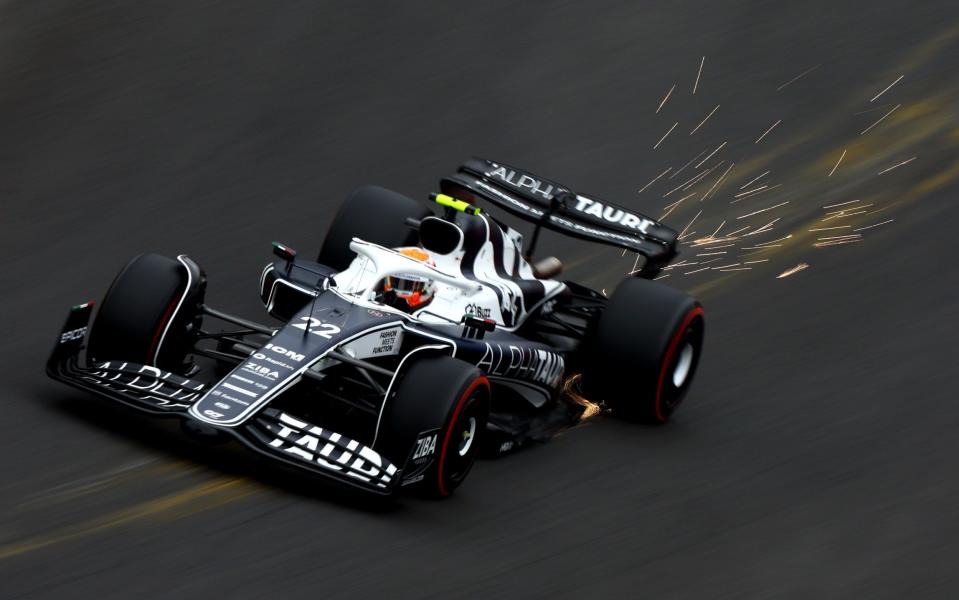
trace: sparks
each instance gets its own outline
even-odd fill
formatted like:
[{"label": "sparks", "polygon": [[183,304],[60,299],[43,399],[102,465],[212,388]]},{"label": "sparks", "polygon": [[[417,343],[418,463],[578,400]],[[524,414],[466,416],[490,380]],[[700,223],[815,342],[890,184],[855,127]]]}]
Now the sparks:
[{"label": "sparks", "polygon": [[689,135],[693,135],[716,111],[721,106],[718,104],[699,124],[691,131]]},{"label": "sparks", "polygon": [[666,102],[674,90],[676,86],[674,83],[673,85],[666,94],[655,111],[657,115],[658,113]]},{"label": "sparks", "polygon": [[894,221],[894,219],[890,219],[886,221],[885,221],[872,225],[859,228],[852,230],[855,232],[871,229]]},{"label": "sparks", "polygon": [[791,201],[784,201],[782,203],[750,213],[737,217],[737,219],[741,219],[749,217],[766,211],[774,209],[789,203]]},{"label": "sparks", "polygon": [[845,213],[841,212],[838,214],[834,214],[825,218],[820,221],[825,222],[830,220],[865,214],[867,211],[864,210],[854,211],[855,212]]},{"label": "sparks", "polygon": [[863,240],[860,238],[852,238],[854,239],[833,240],[817,242],[813,244],[814,247],[819,248],[860,242]]},{"label": "sparks", "polygon": [[700,216],[703,211],[702,212],[702,208],[696,215],[682,231],[679,235],[677,239],[683,239],[683,236],[696,219]]},{"label": "sparks", "polygon": [[772,171],[768,170],[767,171],[756,177],[745,184],[738,189],[742,190],[750,185],[754,183],[771,172]]},{"label": "sparks", "polygon": [[755,140],[754,144],[758,144],[761,140],[777,126],[781,123],[781,119],[779,120],[778,120],[771,126],[760,136]]},{"label": "sparks", "polygon": [[822,208],[824,209],[833,208],[858,202],[860,202],[860,200],[856,199],[858,200],[853,200],[836,204],[823,206]]},{"label": "sparks", "polygon": [[700,152],[697,156],[692,159],[677,171],[672,174],[668,179],[672,180],[675,177],[687,167],[694,162],[701,156],[706,153],[705,149],[704,151]]},{"label": "sparks", "polygon": [[915,156],[907,160],[899,163],[881,171],[876,175],[881,175],[894,169],[899,167],[910,163],[918,158]]},{"label": "sparks", "polygon": [[669,167],[640,189],[637,193],[641,193],[671,170],[672,167]]},{"label": "sparks", "polygon": [[800,263],[795,266],[783,272],[776,277],[778,279],[786,278],[799,272],[809,267],[809,265],[805,263]]},{"label": "sparks", "polygon": [[821,64],[817,64],[817,65],[806,70],[801,73],[792,79],[783,84],[777,88],[777,91],[780,91],[789,85],[815,70],[821,66]]},{"label": "sparks", "polygon": [[808,231],[811,232],[817,232],[831,230],[850,228],[852,226],[846,225],[845,226],[841,226],[829,227],[809,229]]},{"label": "sparks", "polygon": [[874,101],[891,88],[902,79],[903,79],[904,75],[900,75],[899,77],[880,92],[871,98],[869,102],[873,102]]},{"label": "sparks", "polygon": [[653,149],[656,149],[676,127],[678,124],[678,122],[675,122],[673,126],[667,131],[653,147]]},{"label": "sparks", "polygon": [[762,185],[762,186],[739,193],[734,195],[734,198],[738,198],[744,196],[755,193],[768,188],[768,185]]},{"label": "sparks", "polygon": [[716,169],[726,162],[723,160],[708,169],[703,173],[702,172],[702,177],[697,178],[691,183],[687,185],[683,188],[683,191],[686,191],[693,187],[700,180],[704,178],[710,174]]},{"label": "sparks", "polygon": [[901,106],[901,104],[898,104],[889,111],[878,120],[861,132],[860,135],[864,134],[876,126],[884,120],[891,114]]},{"label": "sparks", "polygon": [[725,172],[718,179],[709,190],[705,193],[701,199],[701,202],[705,200],[720,184],[735,165],[735,163],[731,163]]},{"label": "sparks", "polygon": [[693,192],[671,204],[664,208],[669,209],[658,219],[661,221],[667,217],[681,202],[695,195],[695,192]]},{"label": "sparks", "polygon": [[711,153],[699,163],[694,168],[698,168],[707,161],[714,155],[723,147],[728,143],[724,141]]},{"label": "sparks", "polygon": [[831,177],[833,173],[834,173],[845,156],[846,154],[846,149],[844,149],[841,155],[836,163],[832,169],[827,176],[827,177]]},{"label": "sparks", "polygon": [[692,92],[693,95],[695,95],[697,90],[705,59],[705,56],[703,56],[701,62],[696,78]]}]

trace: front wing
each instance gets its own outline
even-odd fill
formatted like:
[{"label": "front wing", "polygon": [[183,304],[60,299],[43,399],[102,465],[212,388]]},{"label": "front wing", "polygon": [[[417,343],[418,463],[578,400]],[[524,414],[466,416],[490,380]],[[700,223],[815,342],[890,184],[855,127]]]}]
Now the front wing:
[{"label": "front wing", "polygon": [[[365,491],[385,495],[391,494],[402,480],[402,470],[371,448],[336,432],[315,426],[296,416],[267,407],[247,423],[238,427],[215,427],[219,431],[230,434],[251,449],[292,466]],[[45,368],[51,378],[150,414],[192,420],[187,410],[210,389],[208,385],[152,366],[119,361],[109,361],[87,366],[81,357],[94,303],[90,302],[72,307]]]}]

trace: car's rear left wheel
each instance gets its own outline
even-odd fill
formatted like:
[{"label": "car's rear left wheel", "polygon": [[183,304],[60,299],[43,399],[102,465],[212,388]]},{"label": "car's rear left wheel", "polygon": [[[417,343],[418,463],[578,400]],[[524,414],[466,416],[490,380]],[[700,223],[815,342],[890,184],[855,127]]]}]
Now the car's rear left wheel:
[{"label": "car's rear left wheel", "polygon": [[656,423],[666,423],[690,388],[702,352],[704,332],[704,313],[698,302],[682,291],[644,279],[629,279],[622,282],[612,295],[603,313],[587,335],[582,354],[584,391],[589,399],[602,402],[617,416]]}]

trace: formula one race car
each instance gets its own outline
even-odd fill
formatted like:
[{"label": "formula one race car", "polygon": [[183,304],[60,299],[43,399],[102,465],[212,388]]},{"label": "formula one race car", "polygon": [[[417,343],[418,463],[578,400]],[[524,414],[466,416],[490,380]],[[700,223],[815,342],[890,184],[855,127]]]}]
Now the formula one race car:
[{"label": "formula one race car", "polygon": [[[290,247],[274,242],[275,259],[263,270],[258,287],[267,312],[283,326],[261,325],[205,305],[206,275],[191,258],[145,254],[134,259],[116,276],[91,325],[93,301],[73,307],[46,367],[51,377],[153,414],[179,417],[189,432],[231,436],[270,458],[384,496],[410,485],[432,495],[447,496],[464,480],[481,448],[503,454],[575,422],[581,406],[564,400],[570,393],[603,403],[615,416],[664,423],[689,389],[703,347],[704,319],[700,304],[682,292],[649,280],[676,256],[676,232],[646,217],[499,163],[472,158],[441,182],[442,193],[432,195],[445,214],[438,218],[428,205],[375,186],[355,190],[336,214],[316,261],[302,260]],[[556,280],[562,266],[556,258],[529,262],[542,227],[639,253],[645,261],[637,276],[624,280],[610,297],[572,282]],[[535,224],[530,241],[477,207],[484,200]]]}]

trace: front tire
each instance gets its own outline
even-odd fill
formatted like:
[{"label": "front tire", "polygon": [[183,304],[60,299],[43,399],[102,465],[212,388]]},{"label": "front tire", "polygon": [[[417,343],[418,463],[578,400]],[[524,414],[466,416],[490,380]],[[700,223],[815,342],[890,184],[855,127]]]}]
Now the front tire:
[{"label": "front tire", "polygon": [[657,423],[666,423],[690,388],[702,352],[704,329],[704,313],[698,302],[680,290],[643,279],[630,279],[622,282],[610,298],[606,308],[584,342],[583,363],[583,386],[588,398],[605,403],[617,417]]},{"label": "front tire", "polygon": [[177,260],[155,254],[144,254],[133,259],[115,278],[103,300],[91,328],[87,354],[95,362],[118,360],[157,367],[176,372],[184,372],[186,359],[199,328],[199,315],[205,290],[205,277],[197,265],[184,256]]},{"label": "front tire", "polygon": [[418,470],[422,469],[422,478],[416,485],[426,496],[447,497],[465,480],[477,457],[488,421],[490,390],[488,380],[479,369],[463,361],[443,355],[414,357],[394,386],[384,406],[376,448],[396,464],[404,465],[404,477],[419,476]]}]

